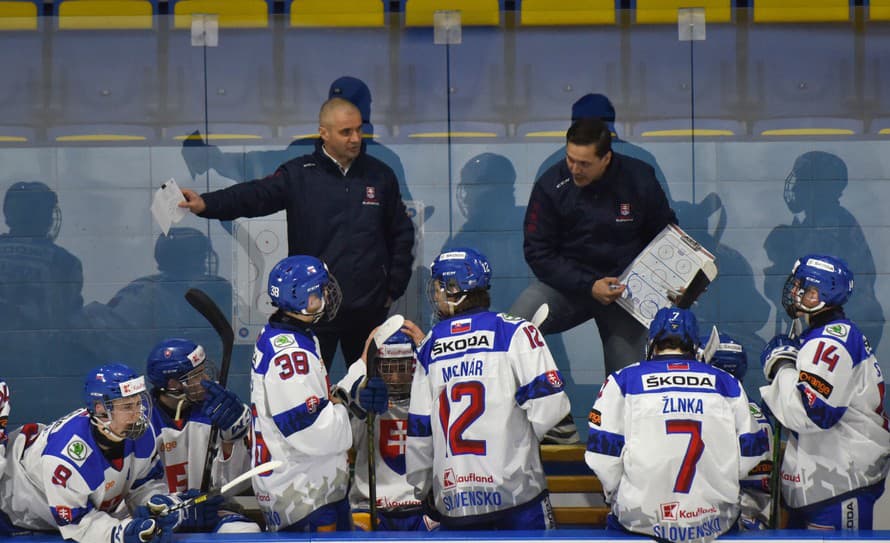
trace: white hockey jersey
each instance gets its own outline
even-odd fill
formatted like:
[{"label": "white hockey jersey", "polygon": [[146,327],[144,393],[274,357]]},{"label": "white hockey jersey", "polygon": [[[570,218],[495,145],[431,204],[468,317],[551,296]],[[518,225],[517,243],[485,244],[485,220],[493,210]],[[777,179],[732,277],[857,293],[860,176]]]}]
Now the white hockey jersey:
[{"label": "white hockey jersey", "polygon": [[773,467],[773,428],[768,418],[756,403],[750,402],[748,408],[759,426],[760,431],[764,432],[768,439],[768,449],[761,457],[758,463],[741,482],[740,504],[741,508],[740,524],[743,529],[765,529],[769,526],[770,506],[771,502],[769,490],[769,482]]},{"label": "white hockey jersey", "polygon": [[[199,406],[193,406],[190,412],[177,422],[157,405],[157,400],[153,398],[155,404],[152,410],[152,426],[155,432],[159,454],[164,467],[169,493],[178,493],[190,489],[200,488],[212,423],[201,411]],[[218,439],[218,450],[211,469],[211,488],[218,488],[239,475],[250,469],[250,452],[246,437],[232,442],[232,450],[230,455],[224,457],[222,450],[222,438]]]},{"label": "white hockey jersey", "polygon": [[5,381],[0,380],[0,474],[4,473],[6,466],[6,455],[8,440],[8,434],[7,423],[11,408],[11,404],[9,390]]},{"label": "white hockey jersey", "polygon": [[764,401],[782,424],[792,431],[787,443],[781,473],[783,498],[790,508],[799,508],[819,503],[880,482],[885,479],[890,468],[890,434],[883,408],[884,382],[880,367],[866,339],[856,325],[846,319],[839,319],[824,325],[810,328],[801,337],[801,345],[795,366],[780,369],[771,384],[760,389]]},{"label": "white hockey jersey", "polygon": [[607,378],[589,415],[589,432],[585,460],[601,481],[606,500],[618,521],[630,531],[672,541],[710,541],[731,528],[739,515],[740,482],[768,451],[768,437],[752,416],[744,390],[733,376],[707,364],[673,357],[657,357],[652,360],[635,364],[622,369]]},{"label": "white hockey jersey", "polygon": [[570,405],[561,376],[541,334],[534,325],[522,319],[481,310],[438,322],[420,347],[411,393],[406,461],[408,482],[415,487],[415,495],[420,499],[432,491],[436,508],[445,517],[464,518],[493,513],[528,503],[547,490],[540,458],[539,443],[544,434],[569,413]]},{"label": "white hockey jersey", "polygon": [[[388,411],[375,417],[374,437],[376,492],[377,507],[383,510],[391,510],[420,507],[421,503],[414,495],[414,488],[407,482],[405,459],[407,437],[408,411],[407,401],[401,402],[390,402]],[[353,510],[369,510],[368,426],[366,412],[353,402],[350,406],[350,416],[355,454],[354,480],[349,493],[350,504]],[[346,396],[354,398],[355,392],[366,376],[366,363],[362,360],[358,360],[349,367],[347,375],[337,384],[337,388],[343,390]]]},{"label": "white hockey jersey", "polygon": [[256,497],[270,531],[277,531],[298,522],[320,507],[346,497],[349,476],[347,453],[352,444],[352,435],[346,406],[330,402],[328,373],[318,355],[319,345],[313,333],[304,328],[280,322],[269,322],[258,338],[252,363],[251,390],[253,461],[254,466],[273,460],[281,460],[285,464],[272,472],[254,476],[252,480]]},{"label": "white hockey jersey", "polygon": [[122,543],[124,529],[130,520],[130,512],[156,494],[168,494],[155,444],[155,436],[150,428],[137,440],[125,440],[122,464],[114,467],[104,456],[94,438],[88,412],[83,408],[66,416],[49,426],[29,424],[13,432],[7,458],[8,468],[0,481],[0,506],[15,526],[32,530],[59,530],[64,538],[84,542]]}]

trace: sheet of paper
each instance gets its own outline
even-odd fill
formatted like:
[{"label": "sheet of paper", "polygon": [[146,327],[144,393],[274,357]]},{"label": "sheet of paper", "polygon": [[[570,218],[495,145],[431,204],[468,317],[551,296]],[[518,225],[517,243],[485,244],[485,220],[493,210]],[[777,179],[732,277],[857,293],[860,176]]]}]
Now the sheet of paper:
[{"label": "sheet of paper", "polygon": [[710,282],[717,276],[717,269],[713,255],[702,247],[676,225],[671,224],[655,237],[619,277],[620,282],[627,287],[621,298],[616,302],[647,327],[658,310],[664,307],[670,307],[674,305],[670,297],[675,297],[690,285],[697,273],[702,272]]},{"label": "sheet of paper", "polygon": [[150,208],[152,215],[159,225],[164,235],[167,235],[172,224],[180,222],[189,212],[188,209],[178,207],[178,203],[185,200],[180,189],[174,179],[170,178],[167,182],[163,183],[155,193]]}]

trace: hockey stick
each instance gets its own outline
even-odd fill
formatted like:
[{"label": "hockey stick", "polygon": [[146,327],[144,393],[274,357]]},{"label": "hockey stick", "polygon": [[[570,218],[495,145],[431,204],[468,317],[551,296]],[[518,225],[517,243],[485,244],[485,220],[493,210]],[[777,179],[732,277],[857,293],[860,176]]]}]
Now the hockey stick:
[{"label": "hockey stick", "polygon": [[[228,373],[231,362],[234,340],[234,332],[228,320],[214,301],[202,290],[195,288],[191,288],[186,292],[185,297],[189,304],[199,312],[211,325],[219,336],[222,343],[222,356],[218,378],[218,382],[222,387],[226,386]],[[212,424],[205,459],[200,489],[203,492],[208,492],[211,481],[212,462],[217,453],[217,440],[219,432],[218,425]]]},{"label": "hockey stick", "polygon": [[249,480],[255,475],[276,469],[284,464],[279,460],[274,460],[262,464],[247,471],[236,477],[221,487],[188,499],[164,510],[158,516],[165,516],[180,510],[194,506],[202,503],[217,496],[226,496],[232,493],[245,482]]},{"label": "hockey stick", "polygon": [[[376,531],[377,527],[376,470],[376,451],[375,436],[376,416],[374,412],[367,410],[367,430],[369,503],[370,527],[371,531]],[[397,314],[390,317],[379,326],[373,335],[367,350],[366,373],[366,380],[377,376],[377,359],[380,347],[388,338],[401,329],[404,322],[403,316]]]},{"label": "hockey stick", "polygon": [[[781,482],[780,478],[781,464],[783,460],[783,452],[781,448],[782,430],[782,426],[777,416],[773,414],[774,423],[773,430],[773,452],[772,459],[773,465],[769,483],[770,497],[770,508],[769,529],[778,529],[778,524],[780,512],[780,488]],[[794,318],[790,325],[788,335],[789,339],[796,339],[802,331],[802,321],[798,318]]]},{"label": "hockey stick", "polygon": [[549,306],[547,303],[543,303],[536,311],[532,317],[530,321],[536,328],[540,328],[549,315]]}]

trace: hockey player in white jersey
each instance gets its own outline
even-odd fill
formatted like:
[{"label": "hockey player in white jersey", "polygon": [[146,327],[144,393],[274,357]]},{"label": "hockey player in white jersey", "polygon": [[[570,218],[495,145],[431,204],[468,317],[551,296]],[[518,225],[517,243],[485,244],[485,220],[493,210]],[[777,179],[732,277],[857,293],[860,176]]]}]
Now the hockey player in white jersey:
[{"label": "hockey player in white jersey", "polygon": [[311,256],[289,256],[276,264],[269,275],[268,291],[272,304],[279,309],[271,317],[258,338],[252,363],[251,386],[251,407],[253,418],[254,467],[272,460],[284,461],[284,466],[270,474],[259,474],[252,479],[256,497],[270,531],[330,531],[350,528],[349,506],[346,497],[349,475],[347,452],[353,443],[347,407],[330,395],[328,374],[320,357],[319,343],[310,326],[322,318],[329,319],[335,317],[341,298],[339,286],[321,261]]},{"label": "hockey player in white jersey", "polygon": [[788,315],[806,321],[805,329],[798,340],[779,335],[770,341],[761,356],[765,376],[770,384],[760,389],[763,399],[782,425],[790,430],[781,470],[781,492],[783,501],[790,511],[788,528],[852,530],[873,528],[874,503],[881,496],[890,464],[890,434],[883,406],[885,385],[881,370],[868,341],[857,326],[844,314],[843,305],[853,292],[853,274],[844,261],[833,256],[810,254],[797,260],[783,290],[782,303]]},{"label": "hockey player in white jersey", "polygon": [[657,312],[650,326],[646,360],[626,367],[608,376],[589,415],[589,431],[585,461],[601,481],[606,501],[612,506],[606,525],[611,529],[641,534],[669,541],[709,541],[735,528],[739,513],[740,482],[768,451],[768,438],[751,415],[746,394],[734,376],[694,359],[699,342],[696,318],[690,311],[676,308],[663,308]]},{"label": "hockey player in white jersey", "polygon": [[414,496],[414,488],[407,482],[405,458],[410,390],[416,361],[414,341],[401,329],[388,338],[380,347],[376,362],[379,376],[366,380],[366,360],[358,360],[350,366],[347,374],[338,384],[335,390],[349,407],[355,455],[354,479],[349,495],[354,526],[357,530],[370,531],[368,440],[367,411],[378,413],[373,430],[374,438],[376,494],[378,522],[377,529],[387,531],[431,531],[439,524],[423,512],[421,501]]},{"label": "hockey player in white jersey", "polygon": [[441,318],[421,344],[412,386],[408,420],[407,479],[415,488],[415,496],[432,504],[441,517],[441,529],[547,529],[555,527],[538,446],[545,433],[571,411],[561,375],[538,328],[523,319],[488,311],[491,268],[485,256],[470,248],[443,252],[432,262],[429,295]]},{"label": "hockey player in white jersey", "polygon": [[[4,380],[0,379],[0,475],[5,472],[6,462],[6,455],[8,440],[8,434],[7,429],[8,419],[11,409],[11,402],[9,389],[7,384]],[[0,524],[2,524],[2,519],[0,519]],[[3,528],[0,528],[1,533]]]},{"label": "hockey player in white jersey", "polygon": [[14,532],[59,530],[64,538],[82,542],[141,543],[170,541],[173,529],[195,527],[216,505],[211,501],[164,516],[157,515],[163,508],[179,503],[185,495],[167,495],[167,489],[149,420],[151,404],[146,392],[143,378],[123,364],[111,363],[96,368],[86,376],[84,391],[85,409],[76,410],[48,426],[29,424],[12,433],[7,470],[0,481],[0,506]]},{"label": "hockey player in white jersey", "polygon": [[[761,458],[758,464],[741,481],[741,513],[738,526],[745,530],[760,530],[769,527],[770,504],[769,481],[772,470],[772,426],[769,419],[757,403],[749,402],[749,408],[760,428],[769,437],[769,449]],[[742,384],[748,367],[747,355],[743,346],[729,335],[720,333],[714,351],[709,360],[704,361],[732,375]],[[707,344],[710,338],[704,335],[701,339],[702,345]]]},{"label": "hockey player in white jersey", "polygon": [[[170,493],[201,487],[205,461],[212,424],[220,428],[218,453],[212,464],[212,487],[217,488],[250,469],[250,453],[247,435],[250,424],[249,409],[236,395],[213,380],[216,373],[214,365],[206,357],[203,347],[190,340],[181,338],[169,338],[157,343],[147,358],[146,376],[151,385],[150,395],[153,401],[152,425],[158,440],[158,447]],[[239,508],[230,503],[219,510],[219,519],[211,528],[214,533],[260,532],[259,526],[242,515],[234,512]]]}]

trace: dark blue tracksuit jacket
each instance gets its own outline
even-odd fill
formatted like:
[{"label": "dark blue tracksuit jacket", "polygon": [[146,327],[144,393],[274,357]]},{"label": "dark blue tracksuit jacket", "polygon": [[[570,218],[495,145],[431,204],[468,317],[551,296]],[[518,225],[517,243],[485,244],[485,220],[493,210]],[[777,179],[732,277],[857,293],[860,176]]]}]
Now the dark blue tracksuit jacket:
[{"label": "dark blue tracksuit jacket", "polygon": [[529,200],[524,223],[524,252],[526,260],[538,279],[556,289],[570,294],[590,296],[591,285],[601,277],[618,276],[666,225],[678,222],[651,166],[639,160],[613,152],[611,162],[602,178],[583,188],[576,186],[564,160],[550,168],[536,181]]},{"label": "dark blue tracksuit jacket", "polygon": [[340,284],[343,294],[342,310],[382,307],[388,296],[395,300],[404,293],[411,275],[413,259],[414,228],[403,203],[395,175],[387,165],[363,152],[355,160],[345,176],[336,164],[322,152],[320,141],[313,153],[283,163],[271,176],[203,194],[207,207],[201,217],[231,220],[240,217],[265,216],[281,210],[287,211],[288,255],[312,255],[324,261]]}]

